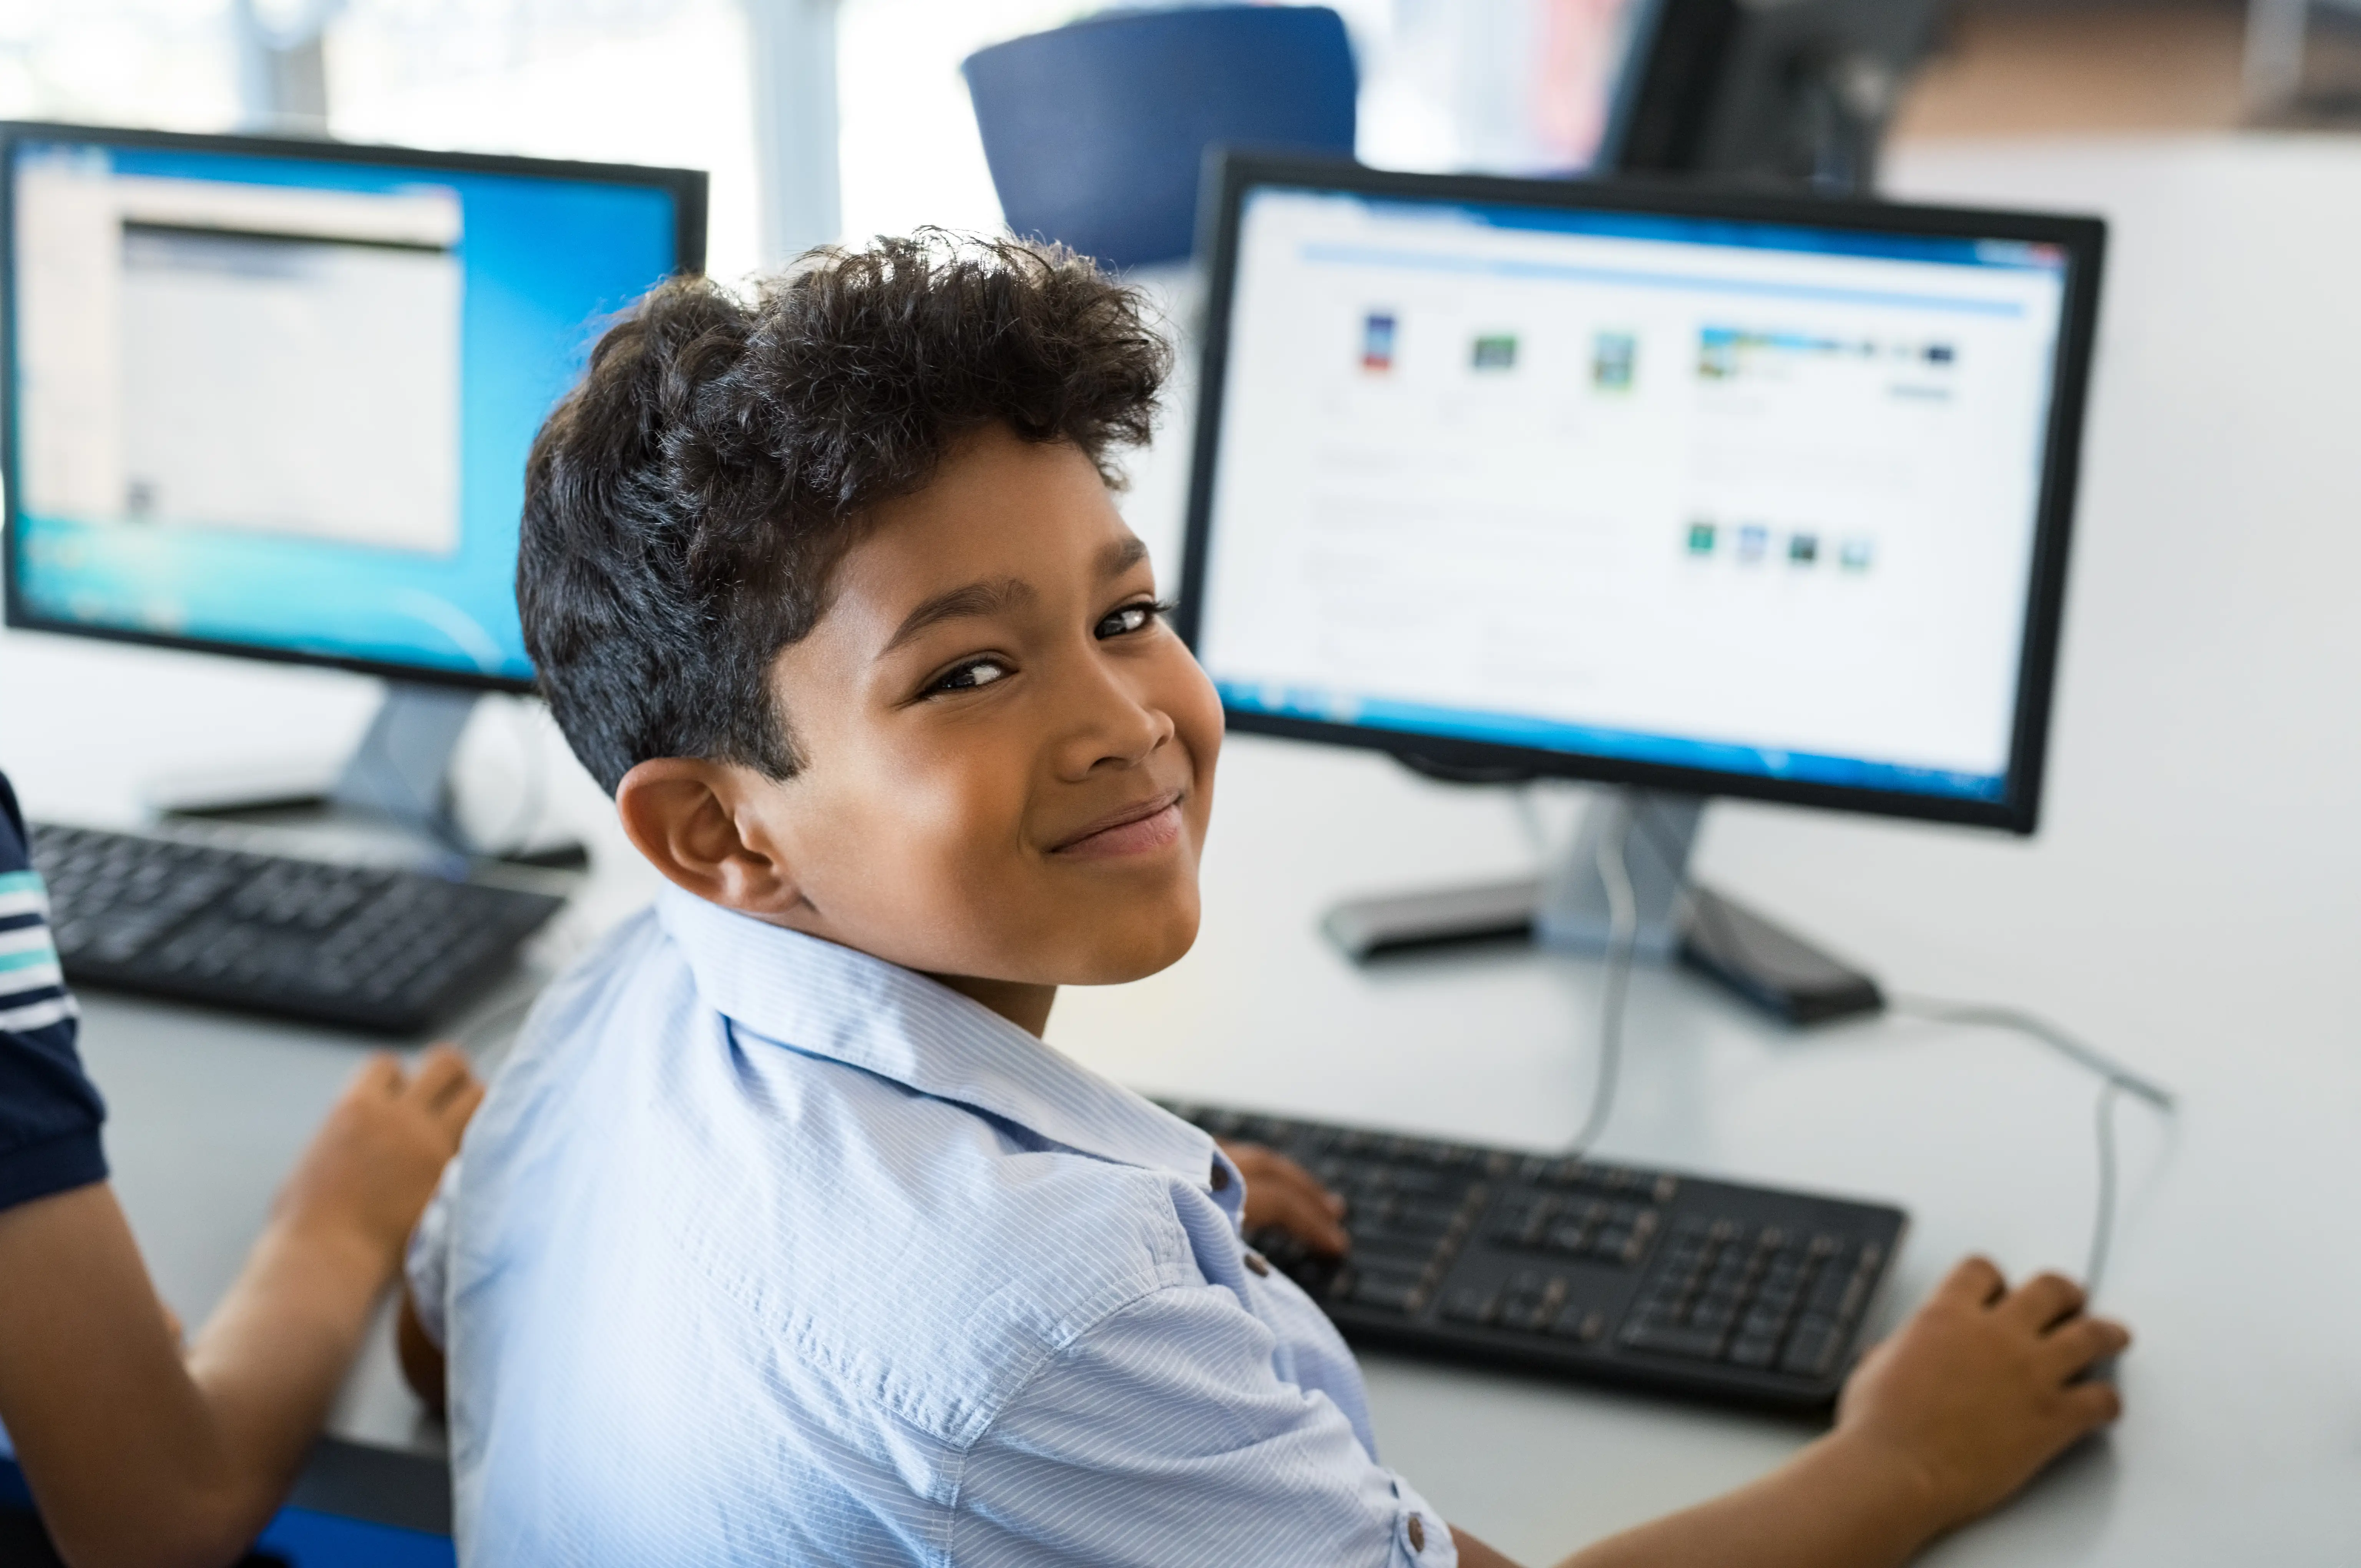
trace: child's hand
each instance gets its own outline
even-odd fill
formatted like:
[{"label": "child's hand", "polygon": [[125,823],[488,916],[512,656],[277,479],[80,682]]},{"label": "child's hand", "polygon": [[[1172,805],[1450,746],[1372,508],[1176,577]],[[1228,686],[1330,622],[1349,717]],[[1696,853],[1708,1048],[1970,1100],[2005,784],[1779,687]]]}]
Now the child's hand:
[{"label": "child's hand", "polygon": [[336,1102],[279,1194],[276,1212],[297,1230],[363,1245],[373,1262],[393,1266],[484,1092],[464,1057],[449,1044],[428,1050],[410,1075],[390,1054],[372,1057]]},{"label": "child's hand", "polygon": [[1316,1253],[1333,1256],[1345,1252],[1350,1240],[1339,1222],[1345,1211],[1344,1200],[1328,1190],[1297,1163],[1265,1146],[1257,1144],[1223,1142],[1220,1146],[1246,1182],[1241,1227],[1249,1234],[1265,1226],[1279,1225]]},{"label": "child's hand", "polygon": [[2011,1292],[1998,1268],[1981,1257],[1960,1264],[1905,1326],[1866,1355],[1840,1395],[1835,1438],[1862,1442],[1886,1461],[1900,1461],[1926,1491],[1935,1531],[1949,1530],[1993,1508],[2076,1440],[2117,1418],[2122,1403],[2112,1384],[2081,1380],[2090,1368],[2125,1349],[2131,1335],[2120,1323],[2083,1314],[2083,1289],[2060,1275],[2044,1274]]}]

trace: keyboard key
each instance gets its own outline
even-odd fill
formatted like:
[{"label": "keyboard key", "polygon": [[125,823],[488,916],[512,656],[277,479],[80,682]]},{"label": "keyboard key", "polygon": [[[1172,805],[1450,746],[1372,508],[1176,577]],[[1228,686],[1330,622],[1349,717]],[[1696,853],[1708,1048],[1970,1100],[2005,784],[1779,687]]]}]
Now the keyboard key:
[{"label": "keyboard key", "polygon": [[1840,1342],[1837,1326],[1826,1318],[1806,1316],[1797,1326],[1781,1365],[1782,1370],[1816,1379],[1826,1376],[1832,1368]]},{"label": "keyboard key", "polygon": [[1396,1312],[1408,1312],[1413,1310],[1412,1301],[1419,1295],[1420,1279],[1414,1275],[1361,1273],[1357,1275],[1349,1293],[1349,1299],[1356,1304]]},{"label": "keyboard key", "polygon": [[1643,1322],[1626,1332],[1623,1343],[1634,1349],[1666,1355],[1702,1360],[1719,1359],[1726,1336],[1723,1331],[1665,1325]]},{"label": "keyboard key", "polygon": [[1577,1303],[1563,1309],[1550,1329],[1552,1336],[1587,1344],[1596,1344],[1605,1337],[1608,1325],[1607,1314],[1599,1309]]},{"label": "keyboard key", "polygon": [[1418,1276],[1427,1268],[1438,1249],[1432,1244],[1401,1245],[1389,1243],[1381,1245],[1356,1234],[1350,1255],[1355,1263],[1365,1270]]},{"label": "keyboard key", "polygon": [[1443,1301],[1442,1315],[1450,1321],[1472,1324],[1489,1324],[1496,1319],[1499,1310],[1499,1297],[1496,1291],[1475,1287],[1461,1287],[1452,1291]]},{"label": "keyboard key", "polygon": [[1767,1370],[1773,1365],[1777,1351],[1777,1338],[1772,1335],[1742,1334],[1731,1346],[1729,1358],[1734,1365],[1758,1370]]},{"label": "keyboard key", "polygon": [[1688,1325],[1695,1328],[1725,1331],[1734,1326],[1736,1313],[1732,1307],[1719,1300],[1709,1299],[1694,1308],[1688,1316]]}]

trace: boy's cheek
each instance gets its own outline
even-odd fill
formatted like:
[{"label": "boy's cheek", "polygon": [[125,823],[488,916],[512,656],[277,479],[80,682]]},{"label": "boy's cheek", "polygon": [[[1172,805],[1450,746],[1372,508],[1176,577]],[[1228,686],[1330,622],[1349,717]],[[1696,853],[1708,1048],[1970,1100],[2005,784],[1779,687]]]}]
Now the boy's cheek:
[{"label": "boy's cheek", "polygon": [[1191,753],[1200,792],[1209,795],[1225,729],[1224,711],[1213,682],[1195,660],[1184,651],[1169,707],[1180,739]]}]

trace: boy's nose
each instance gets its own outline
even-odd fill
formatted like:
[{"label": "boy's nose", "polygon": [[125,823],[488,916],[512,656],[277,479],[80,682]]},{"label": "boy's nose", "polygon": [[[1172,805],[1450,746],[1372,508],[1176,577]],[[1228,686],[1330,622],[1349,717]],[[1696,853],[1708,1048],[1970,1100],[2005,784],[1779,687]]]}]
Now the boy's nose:
[{"label": "boy's nose", "polygon": [[1076,778],[1104,771],[1118,771],[1137,766],[1175,734],[1172,718],[1129,688],[1110,672],[1099,671],[1076,696],[1088,708],[1062,748],[1062,771]]}]

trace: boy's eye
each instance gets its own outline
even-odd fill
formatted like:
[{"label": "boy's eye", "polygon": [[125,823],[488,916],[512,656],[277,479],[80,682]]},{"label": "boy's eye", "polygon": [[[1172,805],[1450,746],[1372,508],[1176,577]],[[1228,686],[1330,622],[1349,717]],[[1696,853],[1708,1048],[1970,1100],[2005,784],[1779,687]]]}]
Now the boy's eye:
[{"label": "boy's eye", "polygon": [[1159,603],[1141,602],[1125,606],[1114,611],[1101,621],[1093,630],[1101,641],[1142,630],[1169,608]]},{"label": "boy's eye", "polygon": [[997,682],[1012,672],[1001,659],[985,657],[970,660],[953,668],[929,689],[939,692],[973,690]]}]

